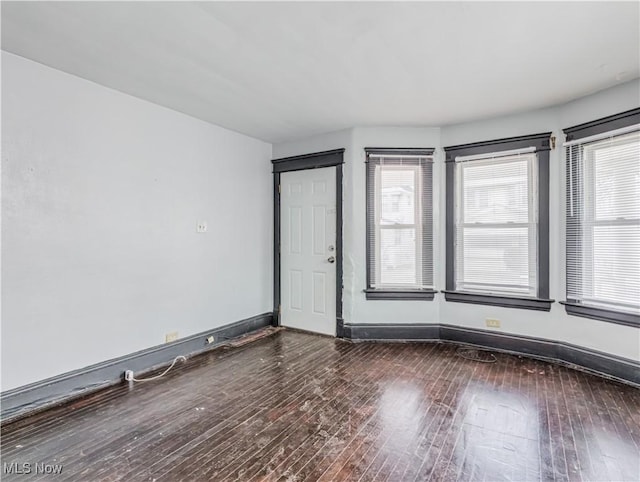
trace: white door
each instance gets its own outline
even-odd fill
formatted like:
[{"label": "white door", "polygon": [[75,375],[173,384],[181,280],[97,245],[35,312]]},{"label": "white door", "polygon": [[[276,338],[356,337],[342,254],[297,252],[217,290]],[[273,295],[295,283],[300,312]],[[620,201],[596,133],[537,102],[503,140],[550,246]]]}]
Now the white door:
[{"label": "white door", "polygon": [[336,336],[336,167],[328,167],[281,173],[281,189],[281,324],[284,326]]}]

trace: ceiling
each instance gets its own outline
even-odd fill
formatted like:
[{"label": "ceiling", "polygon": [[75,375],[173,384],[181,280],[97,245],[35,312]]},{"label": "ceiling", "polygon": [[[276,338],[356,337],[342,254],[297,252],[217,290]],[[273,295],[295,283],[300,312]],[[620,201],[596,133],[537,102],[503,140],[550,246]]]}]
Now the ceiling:
[{"label": "ceiling", "polygon": [[125,2],[2,2],[2,49],[135,96],[266,141],[275,143],[354,126],[440,126],[562,103],[640,76],[640,2],[539,2],[317,3]]}]

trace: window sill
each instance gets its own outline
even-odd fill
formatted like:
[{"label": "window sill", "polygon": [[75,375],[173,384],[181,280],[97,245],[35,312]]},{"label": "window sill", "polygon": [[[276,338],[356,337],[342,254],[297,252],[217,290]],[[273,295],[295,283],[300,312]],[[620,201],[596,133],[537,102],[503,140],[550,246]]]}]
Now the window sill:
[{"label": "window sill", "polygon": [[422,301],[429,301],[434,299],[434,295],[438,292],[430,289],[416,290],[386,289],[366,289],[364,290],[367,300],[400,300],[409,301],[413,300]]},{"label": "window sill", "polygon": [[495,306],[510,308],[515,308],[542,311],[550,311],[551,305],[555,300],[523,297],[496,295],[458,291],[444,290],[445,298],[446,301]]},{"label": "window sill", "polygon": [[570,315],[593,319],[627,326],[640,327],[640,315],[622,312],[586,305],[579,303],[564,301],[559,302],[564,305],[566,312]]}]

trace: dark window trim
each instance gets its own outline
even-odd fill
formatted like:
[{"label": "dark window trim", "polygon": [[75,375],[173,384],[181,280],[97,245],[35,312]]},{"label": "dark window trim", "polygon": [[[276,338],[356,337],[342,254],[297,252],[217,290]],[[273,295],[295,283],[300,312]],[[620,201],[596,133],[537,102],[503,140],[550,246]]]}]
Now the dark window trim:
[{"label": "dark window trim", "polygon": [[281,322],[280,312],[281,298],[280,241],[280,177],[283,172],[329,167],[336,167],[336,251],[335,255],[336,259],[336,337],[343,337],[344,323],[342,314],[343,308],[343,169],[345,148],[272,160],[274,179],[274,247],[274,326],[280,326]]},{"label": "dark window trim", "polygon": [[640,108],[636,108],[624,112],[599,119],[567,128],[563,129],[567,142],[577,140],[583,138],[626,127],[640,123]]},{"label": "dark window trim", "polygon": [[364,290],[367,300],[400,300],[409,301],[413,300],[422,301],[430,301],[434,299],[434,296],[438,291],[430,289],[411,290],[374,289],[372,288]]},{"label": "dark window trim", "polygon": [[387,148],[365,147],[364,149],[367,154],[386,155],[395,155],[399,156],[403,155],[420,156],[425,156],[429,157],[434,155],[436,149],[432,148]]},{"label": "dark window trim", "polygon": [[[369,158],[371,154],[380,155],[391,155],[400,156],[405,155],[427,157],[433,157],[435,148],[376,148],[366,147],[366,184],[365,188],[366,204],[366,284],[365,295],[367,300],[433,300],[437,291],[430,289],[404,289],[374,288],[371,284],[372,277],[371,254],[375,248],[375,239],[373,235],[371,226],[375,224],[375,212],[374,208],[375,200],[371,198],[375,181],[375,170],[369,166],[380,164],[377,160]],[[431,210],[423,214],[424,229],[428,230],[432,241],[433,239],[433,188],[431,188]],[[428,244],[429,235],[423,237],[423,252],[428,251]],[[433,166],[429,175],[433,186]],[[431,252],[433,267],[433,244],[431,240]],[[384,163],[393,164],[389,160]],[[425,196],[424,188],[421,195]],[[434,159],[431,159],[431,167]]]},{"label": "dark window trim", "polygon": [[326,167],[331,167],[344,163],[343,156],[345,148],[319,152],[298,156],[294,156],[272,160],[273,168],[273,173],[287,172],[290,171],[310,169]]},{"label": "dark window trim", "polygon": [[[549,299],[549,157],[551,132],[499,139],[445,147],[446,191],[446,280],[445,300],[451,301],[529,309],[550,311],[550,304],[555,301]],[[535,148],[538,160],[538,257],[537,261],[538,279],[538,292],[536,298],[523,298],[456,291],[455,284],[455,158],[459,156],[486,154],[494,152],[531,148]]]},{"label": "dark window trim", "polygon": [[560,301],[561,304],[565,306],[566,313],[570,315],[588,318],[626,326],[640,327],[640,315],[601,308],[568,301]]},{"label": "dark window trim", "polygon": [[445,298],[446,301],[466,303],[487,305],[511,308],[527,309],[541,311],[550,311],[551,305],[556,300],[536,298],[484,294],[469,292],[448,290],[444,290]]},{"label": "dark window trim", "polygon": [[[631,126],[640,123],[640,107],[564,129],[567,141],[578,141],[584,138]],[[559,302],[564,305],[567,314],[627,326],[640,327],[640,316],[625,312],[586,305],[582,303],[567,300]],[[571,246],[580,256],[581,252],[582,239],[578,231],[566,233],[566,244],[565,248],[568,252]],[[583,180],[582,173],[575,170],[576,177],[573,183],[574,195],[578,196],[582,191],[582,184]],[[576,279],[582,273],[573,273],[574,267],[568,261],[566,266],[567,278],[571,272]],[[567,180],[573,174],[567,162],[566,169]],[[576,210],[574,216],[579,218],[583,214]],[[578,203],[574,208],[579,207]]]},{"label": "dark window trim", "polygon": [[447,147],[444,148],[446,156],[445,162],[451,163],[455,163],[455,158],[459,156],[475,155],[534,147],[537,153],[551,150],[550,143],[551,132],[547,132],[536,134],[498,139],[494,140],[477,142]]}]

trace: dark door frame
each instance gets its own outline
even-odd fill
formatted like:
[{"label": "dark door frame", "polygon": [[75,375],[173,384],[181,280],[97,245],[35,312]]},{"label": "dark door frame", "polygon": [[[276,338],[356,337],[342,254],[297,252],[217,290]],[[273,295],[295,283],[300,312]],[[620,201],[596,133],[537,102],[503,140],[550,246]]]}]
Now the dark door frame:
[{"label": "dark door frame", "polygon": [[281,326],[281,288],[280,241],[281,218],[280,207],[280,173],[294,171],[330,167],[336,167],[336,306],[336,336],[342,338],[344,334],[344,322],[342,314],[343,279],[343,178],[344,148],[272,160],[274,180],[274,322],[275,326]]}]

